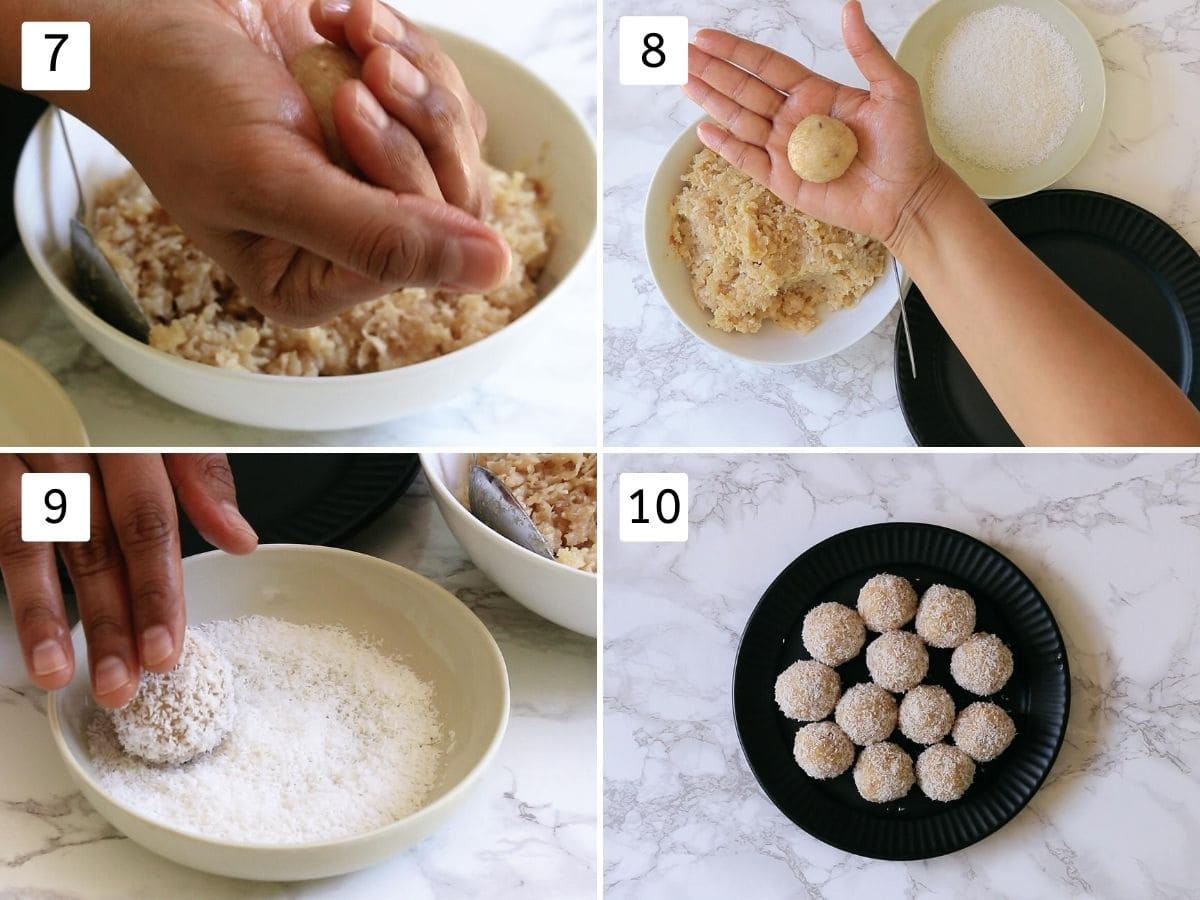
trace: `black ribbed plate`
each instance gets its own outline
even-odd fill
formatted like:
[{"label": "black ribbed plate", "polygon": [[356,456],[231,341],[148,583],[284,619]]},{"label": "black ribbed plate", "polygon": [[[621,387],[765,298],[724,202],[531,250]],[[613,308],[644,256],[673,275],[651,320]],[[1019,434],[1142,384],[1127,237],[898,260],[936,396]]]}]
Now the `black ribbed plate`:
[{"label": "black ribbed plate", "polygon": [[[1140,347],[1200,406],[1200,380],[1194,373],[1195,362],[1200,353],[1200,255],[1171,227],[1149,212],[1117,197],[1087,191],[1052,190],[994,204],[992,210],[1018,238],[1085,300]],[[1019,446],[1020,442],[931,311],[919,289],[913,286],[904,298],[916,357],[917,379],[913,379],[903,329],[897,331],[895,368],[900,406],[912,436],[922,446]]]},{"label": "black ribbed plate", "polygon": [[[829,845],[866,857],[896,860],[929,858],[957,851],[990,835],[1015,816],[1039,788],[1049,772],[1063,740],[1069,709],[1069,674],[1065,647],[1050,609],[1029,579],[1003,555],[976,539],[945,527],[914,523],[889,523],[861,527],[833,536],[801,554],[769,586],[747,622],[736,659],[733,683],[734,715],[743,751],[756,779],[771,801],[800,828]],[[774,702],[775,677],[796,659],[809,658],[801,643],[802,620],[809,609],[830,599],[854,607],[859,589],[871,576],[885,571],[908,578],[919,592],[936,582],[967,590],[977,602],[977,629],[997,634],[1013,649],[1014,674],[1002,692],[989,698],[1010,713],[1019,732],[1013,743],[996,761],[978,765],[974,783],[961,800],[943,805],[927,799],[916,785],[904,799],[886,804],[872,804],[859,797],[850,771],[827,782],[809,778],[793,759],[793,743],[799,724],[784,717]],[[950,651],[930,648],[930,673],[925,682],[946,686],[959,710],[977,698],[958,688],[949,674]],[[844,687],[869,679],[863,654],[838,669]],[[916,758],[920,748],[897,732],[891,739]]]}]

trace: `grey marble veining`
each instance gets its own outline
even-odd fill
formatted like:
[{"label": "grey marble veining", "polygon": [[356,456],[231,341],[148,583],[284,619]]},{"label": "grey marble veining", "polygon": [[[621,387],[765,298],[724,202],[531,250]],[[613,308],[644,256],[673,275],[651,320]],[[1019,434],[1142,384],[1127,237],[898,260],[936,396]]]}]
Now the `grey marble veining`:
[{"label": "grey marble veining", "polygon": [[596,790],[596,643],[539,619],[500,592],[468,560],[443,523],[422,477],[396,506],[351,543],[351,548],[405,565],[440,583],[473,609],[497,640],[508,666],[512,697],[511,722],[498,755],[461,812],[445,827],[413,849],[368,870],[338,878],[295,884],[250,883],[204,875],[159,858],[120,835],[77,793],[51,740],[43,694],[26,682],[7,605],[0,605],[0,898],[101,898],[158,900],[163,897],[246,898],[474,897],[587,899],[595,896],[597,825]]},{"label": "grey marble veining", "polygon": [[[611,503],[622,471],[684,471],[691,477],[690,540],[685,544],[619,544],[613,516],[606,522],[604,659],[605,879],[609,898],[686,896],[691,900],[734,896],[839,898],[862,897],[1182,898],[1196,896],[1200,873],[1194,839],[1200,828],[1200,459],[1196,456],[1023,455],[674,456],[607,456],[605,495]],[[1018,817],[982,842],[948,857],[913,863],[876,862],[830,848],[797,829],[762,794],[742,757],[732,719],[730,687],[734,656],[745,621],[770,580],[804,549],[847,528],[888,520],[932,522],[965,531],[991,544],[1021,567],[1046,597],[1064,634],[1072,677],[1071,711],[1065,743],[1045,784]]]},{"label": "grey marble veining", "polygon": [[[212,419],[176,405],[139,386],[108,363],[71,326],[18,247],[10,260],[0,261],[0,336],[15,343],[49,370],[63,384],[80,413],[94,446],[458,446],[485,436],[496,445],[590,446],[596,439],[596,398],[599,367],[596,331],[598,314],[596,253],[581,262],[571,301],[546,323],[546,337],[536,354],[526,354],[492,374],[483,384],[437,409],[420,412],[377,426],[347,431],[299,433],[250,428]],[[517,15],[506,5],[477,0],[406,0],[395,4],[412,19],[450,29],[505,52],[555,87],[594,129],[597,113],[595,4],[586,0],[523,2]]]},{"label": "grey marble veining", "polygon": [[[643,207],[651,176],[669,146],[702,113],[675,88],[622,87],[618,82],[615,49],[619,15],[648,14],[644,4],[629,0],[611,0],[605,6],[604,231],[605,252],[604,431],[608,446],[901,446],[913,443],[898,408],[893,370],[896,312],[860,343],[819,363],[776,370],[737,361],[693,337],[676,319],[657,290],[643,254]],[[1192,0],[1066,0],[1096,39],[1107,69],[1107,104],[1100,134],[1082,163],[1058,185],[1117,194],[1159,215],[1196,247],[1200,240],[1200,106],[1188,99],[1200,95],[1200,12]],[[721,27],[779,48],[825,75],[860,87],[864,82],[841,45],[839,0],[774,1],[756,3],[669,0],[655,5],[653,13],[687,15],[693,32],[701,26]],[[886,45],[894,51],[908,25],[927,4],[924,0],[865,0],[867,19]]]}]

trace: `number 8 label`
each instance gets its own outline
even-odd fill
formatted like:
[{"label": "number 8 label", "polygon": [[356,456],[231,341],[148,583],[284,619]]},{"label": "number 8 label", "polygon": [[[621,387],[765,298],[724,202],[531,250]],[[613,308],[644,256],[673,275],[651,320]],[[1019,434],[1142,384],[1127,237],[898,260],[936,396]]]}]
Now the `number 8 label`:
[{"label": "number 8 label", "polygon": [[621,542],[687,542],[689,532],[688,509],[688,478],[686,473],[622,473],[619,479],[619,534]]},{"label": "number 8 label", "polygon": [[687,63],[689,25],[685,16],[624,16],[619,18],[619,67],[620,83],[627,85],[683,85],[688,79]]}]

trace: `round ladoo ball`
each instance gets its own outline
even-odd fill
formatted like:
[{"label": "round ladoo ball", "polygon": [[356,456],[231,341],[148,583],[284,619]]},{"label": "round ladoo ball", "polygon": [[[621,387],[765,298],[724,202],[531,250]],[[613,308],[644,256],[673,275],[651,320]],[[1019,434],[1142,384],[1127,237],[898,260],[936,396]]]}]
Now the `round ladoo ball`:
[{"label": "round ladoo ball", "polygon": [[222,653],[204,636],[188,629],[178,663],[171,671],[164,673],[144,673],[137,694],[126,706],[110,713],[119,743],[126,753],[156,764],[182,764],[217,747],[232,728],[235,714],[232,667]]},{"label": "round ladoo ball", "polygon": [[986,696],[996,693],[1006,684],[1013,671],[1013,659],[1011,651],[997,636],[979,631],[953,651],[951,659],[951,673],[955,681],[960,687],[977,695]]},{"label": "round ladoo ball", "polygon": [[342,82],[361,77],[361,63],[356,55],[343,47],[327,42],[308,47],[294,58],[289,67],[291,74],[308,99],[316,115],[327,151],[335,164],[349,172],[355,167],[342,146],[333,116],[333,97]]},{"label": "round ladoo ball", "polygon": [[876,684],[862,683],[849,688],[837,703],[834,720],[854,743],[864,747],[887,739],[895,729],[898,715],[896,699],[889,692]]},{"label": "round ladoo ball", "polygon": [[990,762],[1006,750],[1016,736],[1016,727],[1010,716],[996,704],[986,701],[980,701],[971,704],[960,712],[953,728],[952,737],[957,746],[977,762]]},{"label": "round ladoo ball", "polygon": [[865,747],[860,754],[853,773],[855,784],[861,796],[871,802],[883,803],[899,799],[907,794],[915,782],[912,758],[894,743],[882,742]]},{"label": "round ladoo ball", "polygon": [[905,692],[919,684],[927,674],[929,662],[928,653],[923,642],[915,633],[904,631],[892,631],[881,635],[869,644],[866,651],[866,664],[872,678],[879,685],[893,692]]},{"label": "round ladoo ball", "polygon": [[898,629],[913,619],[918,607],[917,594],[908,579],[884,573],[877,575],[868,580],[860,590],[857,602],[857,609],[867,628],[877,632],[885,632]]},{"label": "round ladoo ball", "polygon": [[975,772],[975,763],[969,756],[957,747],[940,743],[929,747],[920,754],[916,762],[916,780],[923,793],[933,801],[948,802],[960,799],[972,783]]},{"label": "round ladoo ball", "polygon": [[951,730],[955,721],[955,708],[953,700],[944,688],[934,685],[918,685],[906,694],[900,704],[898,717],[900,729],[904,736],[916,743],[930,745],[941,741]]},{"label": "round ladoo ball", "polygon": [[931,646],[942,649],[955,648],[967,640],[974,631],[976,619],[975,600],[965,591],[938,584],[927,589],[921,598],[915,621],[916,632]]},{"label": "round ladoo ball", "polygon": [[826,115],[814,114],[806,117],[797,124],[789,139],[787,153],[790,166],[801,179],[816,183],[826,183],[841,177],[849,167],[858,153],[858,143],[854,133],[844,122]]},{"label": "round ladoo ball", "polygon": [[854,746],[842,729],[832,722],[822,721],[809,724],[798,730],[794,744],[794,756],[801,769],[811,777],[818,779],[834,778],[845,772],[854,762]]},{"label": "round ladoo ball", "polygon": [[778,676],[775,686],[775,699],[781,711],[789,718],[800,721],[815,721],[825,718],[833,710],[841,691],[840,677],[832,668],[812,660],[801,660],[794,663]]},{"label": "round ladoo ball", "polygon": [[804,618],[802,632],[803,645],[813,658],[829,666],[838,666],[852,659],[860,653],[865,642],[865,627],[859,614],[843,604],[827,601],[811,609]]}]

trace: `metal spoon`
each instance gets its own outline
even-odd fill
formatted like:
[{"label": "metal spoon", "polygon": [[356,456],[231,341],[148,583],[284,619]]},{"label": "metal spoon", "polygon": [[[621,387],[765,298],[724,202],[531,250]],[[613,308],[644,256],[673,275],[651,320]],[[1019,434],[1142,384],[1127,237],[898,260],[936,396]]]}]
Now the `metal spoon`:
[{"label": "metal spoon", "polygon": [[499,478],[483,466],[473,464],[470,470],[468,488],[469,506],[473,514],[491,529],[520,546],[553,561],[554,556],[546,540],[537,528],[524,508]]},{"label": "metal spoon", "polygon": [[915,355],[905,304],[906,291],[905,287],[906,283],[912,284],[906,275],[902,280],[896,259],[892,255],[892,265],[898,288],[901,314],[901,320],[906,342],[912,375],[915,381],[917,377]]},{"label": "metal spoon", "polygon": [[148,343],[150,324],[142,309],[131,295],[96,242],[86,223],[87,215],[85,196],[62,113],[56,108],[55,113],[65,144],[70,165],[77,187],[79,200],[76,212],[70,222],[71,253],[76,277],[76,289],[102,319],[140,342]]}]

